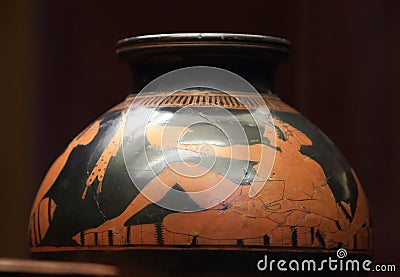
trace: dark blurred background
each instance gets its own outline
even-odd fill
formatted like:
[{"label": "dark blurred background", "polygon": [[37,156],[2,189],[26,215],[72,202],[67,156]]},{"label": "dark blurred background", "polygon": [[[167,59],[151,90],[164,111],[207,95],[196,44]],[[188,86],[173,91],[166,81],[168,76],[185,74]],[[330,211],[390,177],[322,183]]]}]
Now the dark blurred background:
[{"label": "dark blurred background", "polygon": [[1,124],[0,227],[0,256],[27,257],[27,226],[29,210],[35,191],[49,166],[76,134],[106,110],[124,99],[129,92],[130,78],[128,67],[114,56],[116,40],[140,34],[175,32],[231,32],[265,34],[279,36],[290,40],[293,45],[291,57],[278,71],[275,91],[284,100],[299,110],[325,132],[338,146],[357,172],[369,199],[374,227],[376,262],[400,264],[399,214],[400,190],[399,174],[400,170],[400,1],[235,1],[60,1],[43,0],[33,1],[5,0],[0,3],[0,60]]}]

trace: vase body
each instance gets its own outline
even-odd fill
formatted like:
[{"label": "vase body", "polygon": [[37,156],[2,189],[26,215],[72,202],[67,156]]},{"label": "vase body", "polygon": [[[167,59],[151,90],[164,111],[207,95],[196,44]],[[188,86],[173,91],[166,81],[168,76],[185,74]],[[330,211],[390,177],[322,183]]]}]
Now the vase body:
[{"label": "vase body", "polygon": [[[203,269],[198,274],[209,272],[230,272],[222,265],[216,269],[207,262],[217,259],[235,269],[233,273],[245,274],[246,270],[253,271],[258,260],[264,253],[321,257],[327,253],[335,253],[338,248],[345,248],[350,255],[372,255],[372,234],[366,197],[354,172],[332,142],[315,126],[271,92],[271,76],[278,61],[276,57],[285,45],[280,41],[269,41],[269,49],[262,49],[266,61],[249,68],[239,62],[227,62],[225,69],[233,70],[245,66],[244,76],[261,93],[259,98],[255,94],[236,91],[225,92],[211,89],[184,89],[165,95],[158,93],[136,94],[150,80],[169,70],[192,65],[209,65],[223,67],[227,58],[221,59],[219,51],[208,64],[209,58],[196,60],[196,51],[184,53],[189,46],[206,44],[208,51],[225,40],[217,36],[195,38],[194,34],[190,39],[182,37],[148,41],[121,41],[119,51],[129,57],[149,45],[180,45],[172,50],[181,60],[168,59],[159,64],[153,57],[168,55],[168,50],[134,56],[132,64],[134,75],[134,93],[96,120],[76,137],[50,168],[39,189],[32,209],[29,228],[32,254],[37,257],[107,261],[114,261],[128,272],[135,272],[144,275],[163,270],[169,272],[193,270],[190,260],[196,259]],[[157,107],[157,120],[147,123],[146,146],[152,153],[146,162],[157,163],[155,175],[164,180],[168,188],[158,196],[157,201],[151,201],[141,194],[155,178],[146,175],[146,169],[136,173],[145,181],[144,187],[138,188],[126,165],[127,154],[122,149],[127,114],[132,110],[132,103],[144,111]],[[186,148],[192,146],[185,159],[192,164],[200,155],[205,161],[212,156],[215,160],[213,169],[201,178],[184,178],[171,169],[166,162],[158,162],[166,148],[157,144],[157,138],[161,135],[160,128],[167,133],[182,127],[186,128],[180,142]],[[211,206],[191,211],[168,209],[169,189],[189,193],[192,187],[205,184],[213,178],[225,179],[238,187],[226,200]],[[244,129],[247,139],[248,158],[240,157],[241,144],[231,144],[213,127],[205,124],[191,125],[193,119],[184,114],[176,116],[177,120],[167,122],[163,118],[172,118],[179,110],[189,106],[194,112],[193,116],[214,117],[216,107],[229,111]],[[264,104],[270,111],[275,137],[273,143],[261,144],[258,137],[252,137],[257,126],[249,119],[249,111],[257,109]],[[262,188],[253,196],[248,191],[257,176],[256,170],[261,161],[257,155],[262,147],[274,152],[274,161],[268,176],[264,176]],[[239,183],[234,177],[225,174],[227,148],[236,161],[238,168],[247,172]],[[245,46],[238,44],[240,37],[229,40],[228,59],[239,59],[233,53],[240,53]],[[143,152],[130,152],[131,159],[139,164],[144,162]],[[200,202],[188,194],[183,206],[201,206]],[[211,145],[216,149],[212,154],[198,150],[205,145]],[[257,49],[257,40],[245,38],[247,45]],[[222,125],[231,124],[222,118]],[[262,133],[267,134],[267,126]]]}]

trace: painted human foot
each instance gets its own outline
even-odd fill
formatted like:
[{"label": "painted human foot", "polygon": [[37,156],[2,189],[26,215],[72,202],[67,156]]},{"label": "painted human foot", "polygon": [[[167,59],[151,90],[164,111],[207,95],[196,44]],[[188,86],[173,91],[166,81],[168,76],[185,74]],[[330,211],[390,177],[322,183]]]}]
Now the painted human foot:
[{"label": "painted human foot", "polygon": [[86,230],[79,233],[74,236],[73,240],[80,245],[85,246],[110,245],[112,245],[117,241],[123,241],[125,236],[124,229],[124,225],[117,219],[112,219],[105,222],[97,227]]}]

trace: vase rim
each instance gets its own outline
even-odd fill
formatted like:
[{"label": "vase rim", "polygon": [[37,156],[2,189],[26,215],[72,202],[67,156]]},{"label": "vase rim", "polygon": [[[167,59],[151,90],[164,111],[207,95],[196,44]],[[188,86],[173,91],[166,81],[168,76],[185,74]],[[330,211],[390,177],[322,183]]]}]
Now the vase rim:
[{"label": "vase rim", "polygon": [[138,50],[150,49],[154,49],[162,47],[166,47],[170,48],[175,47],[205,47],[209,46],[216,47],[238,47],[251,48],[266,49],[288,54],[292,44],[287,40],[282,38],[270,36],[255,34],[223,33],[166,33],[164,34],[154,34],[134,36],[122,39],[117,42],[117,54]]}]

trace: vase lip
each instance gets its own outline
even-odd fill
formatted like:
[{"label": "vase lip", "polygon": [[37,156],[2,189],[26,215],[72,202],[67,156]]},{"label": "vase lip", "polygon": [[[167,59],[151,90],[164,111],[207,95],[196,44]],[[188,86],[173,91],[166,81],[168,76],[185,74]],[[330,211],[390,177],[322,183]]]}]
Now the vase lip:
[{"label": "vase lip", "polygon": [[224,47],[229,48],[233,47],[267,49],[287,54],[291,48],[291,43],[287,40],[282,38],[257,34],[224,33],[166,33],[162,34],[156,34],[142,35],[130,37],[117,41],[117,49],[116,51],[118,55],[128,52],[147,49],[154,49],[166,47],[170,48],[177,47]]}]

